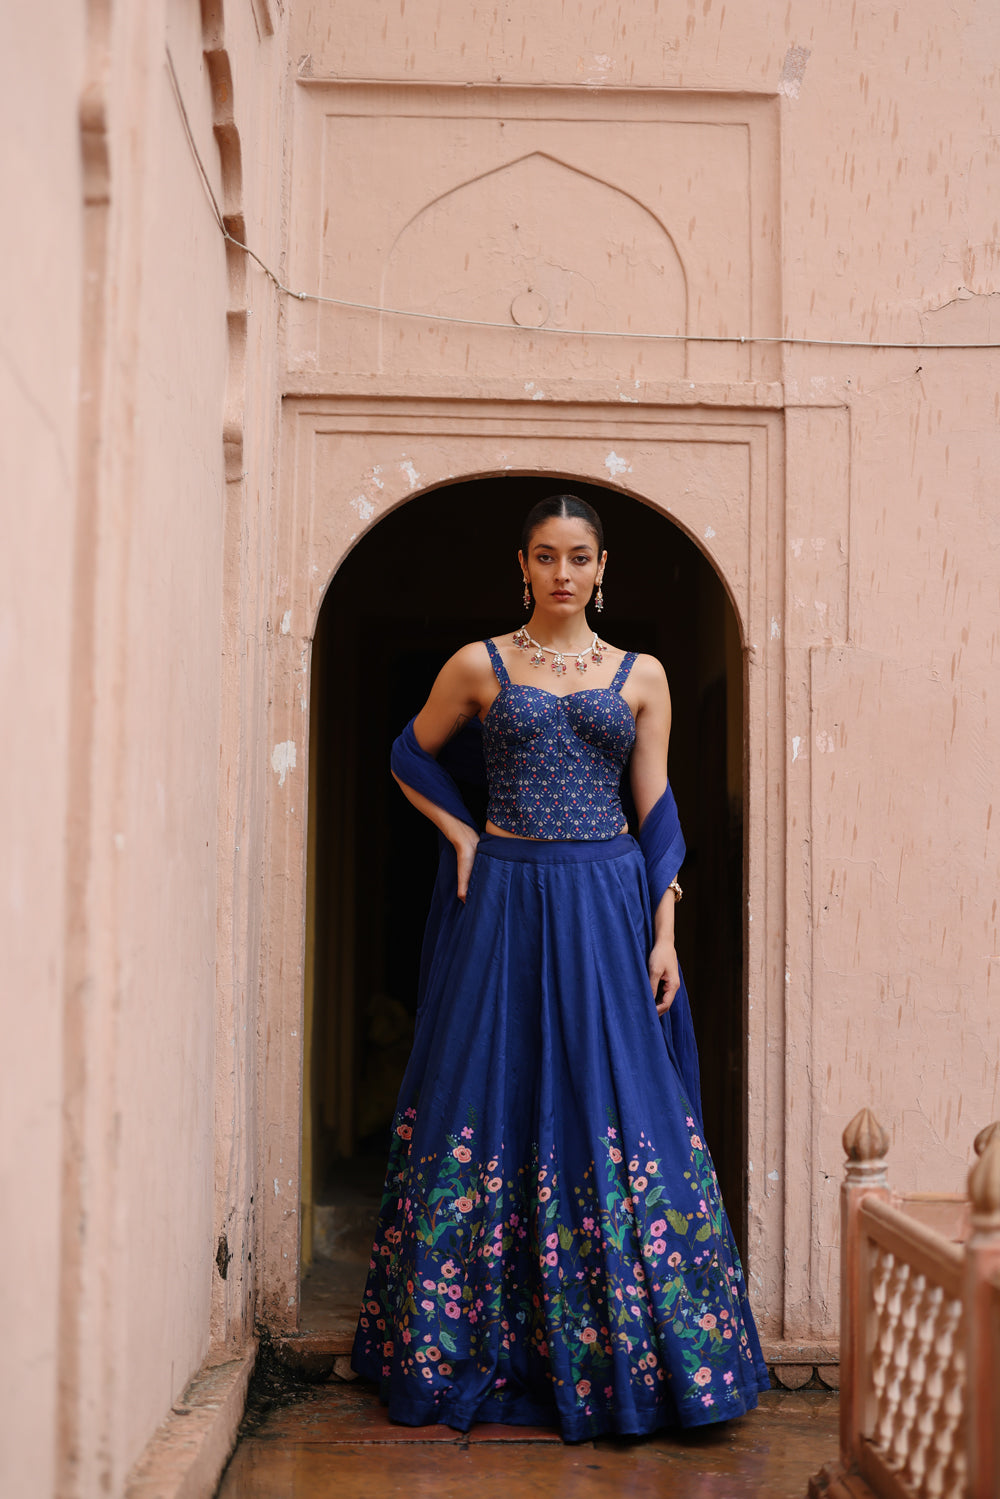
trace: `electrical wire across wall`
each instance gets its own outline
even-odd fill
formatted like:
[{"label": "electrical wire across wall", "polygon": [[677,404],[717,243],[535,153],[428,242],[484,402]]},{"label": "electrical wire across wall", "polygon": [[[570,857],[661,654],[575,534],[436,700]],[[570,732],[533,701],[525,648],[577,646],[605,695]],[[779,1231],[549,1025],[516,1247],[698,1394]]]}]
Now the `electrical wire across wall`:
[{"label": "electrical wire across wall", "polygon": [[255,251],[229,232],[194,138],[169,49],[166,53],[169,75],[187,139],[215,218],[225,241],[250,257],[270,280],[278,292],[301,302],[309,302],[381,315],[472,328],[485,328],[520,334],[682,343],[799,346],[860,349],[951,350],[999,349],[1000,342],[988,341],[974,343],[891,340],[834,339],[795,335],[669,333],[606,329],[588,329],[556,326],[522,327],[516,323],[484,320],[427,311],[391,307],[297,290],[286,285]]}]

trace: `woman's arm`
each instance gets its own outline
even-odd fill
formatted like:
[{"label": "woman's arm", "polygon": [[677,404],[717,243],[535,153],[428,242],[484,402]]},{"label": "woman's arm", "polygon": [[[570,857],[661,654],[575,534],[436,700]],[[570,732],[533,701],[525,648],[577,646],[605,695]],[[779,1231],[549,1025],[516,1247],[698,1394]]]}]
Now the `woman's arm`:
[{"label": "woman's arm", "polygon": [[[667,785],[667,762],[671,717],[669,689],[662,665],[653,657],[643,655],[638,657],[633,670],[639,695],[636,711],[636,739],[630,762],[630,783],[641,827],[647,815],[663,794]],[[654,941],[648,964],[650,981],[658,1015],[666,1014],[681,984],[674,942],[674,911],[676,899],[673,889],[666,889],[654,913]]]},{"label": "woman's arm", "polygon": [[[470,718],[480,713],[495,681],[487,652],[481,643],[476,642],[464,647],[446,662],[436,680],[426,703],[414,721],[414,734],[421,749],[435,757]],[[455,849],[458,869],[457,895],[460,900],[465,901],[478,839],[476,830],[394,776],[407,799],[434,824]]]}]

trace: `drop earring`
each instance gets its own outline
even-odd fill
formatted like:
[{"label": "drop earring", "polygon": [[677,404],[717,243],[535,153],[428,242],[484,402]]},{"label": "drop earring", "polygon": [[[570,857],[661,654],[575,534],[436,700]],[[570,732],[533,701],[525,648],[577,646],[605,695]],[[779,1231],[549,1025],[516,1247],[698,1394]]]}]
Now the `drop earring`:
[{"label": "drop earring", "polygon": [[601,579],[599,579],[596,594],[594,601],[595,608],[597,612],[603,612],[604,604]]},{"label": "drop earring", "polygon": [[532,597],[527,579],[525,578],[523,592],[523,606],[526,611],[530,611],[532,604]]}]

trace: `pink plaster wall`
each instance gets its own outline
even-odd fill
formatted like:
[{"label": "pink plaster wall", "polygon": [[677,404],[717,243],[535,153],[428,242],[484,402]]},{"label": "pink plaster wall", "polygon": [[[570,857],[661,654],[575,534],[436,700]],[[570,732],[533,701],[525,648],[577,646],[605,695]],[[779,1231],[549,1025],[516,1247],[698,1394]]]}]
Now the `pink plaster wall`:
[{"label": "pink plaster wall", "polygon": [[[264,807],[240,804],[256,775],[261,673],[246,639],[259,639],[274,432],[274,301],[268,287],[250,287],[227,253],[183,128],[178,91],[215,195],[227,214],[248,213],[257,242],[274,241],[280,220],[283,37],[280,12],[264,0],[228,15],[229,7],[63,1],[56,16],[12,21],[4,46],[2,167],[7,203],[2,232],[5,443],[0,458],[5,517],[0,665],[8,728],[0,819],[7,1040],[2,1102],[4,1376],[0,1444],[5,1496],[123,1494],[129,1469],[200,1363],[246,1345],[252,1320],[251,1229],[254,1006],[259,914],[245,888],[260,877]],[[232,1276],[220,1282],[214,1256],[230,1198],[239,1205]],[[239,131],[250,119],[257,142],[241,172]],[[251,439],[239,450],[249,404]]]},{"label": "pink plaster wall", "polygon": [[[60,1211],[63,953],[71,595],[73,578],[73,517],[80,310],[80,178],[76,106],[82,73],[80,7],[65,3],[54,33],[52,17],[30,7],[10,16],[0,62],[0,174],[8,207],[0,216],[3,313],[0,319],[0,408],[4,412],[0,464],[4,538],[0,550],[0,692],[4,773],[0,793],[0,925],[2,929],[4,1074],[0,1089],[0,1200],[3,1204],[0,1299],[5,1351],[0,1376],[0,1491],[12,1495],[53,1493],[56,1408]],[[46,57],[46,90],[24,59]],[[67,330],[58,358],[49,339]],[[38,337],[41,319],[51,337]]]},{"label": "pink plaster wall", "polygon": [[[976,1129],[998,1113],[996,748],[998,365],[996,351],[934,351],[925,343],[997,341],[998,143],[991,127],[1000,21],[986,4],[845,7],[832,1],[664,6],[407,4],[63,0],[40,21],[29,6],[6,24],[0,89],[3,277],[0,605],[0,688],[8,708],[0,846],[7,1050],[0,1104],[5,1370],[0,1402],[5,1495],[124,1493],[127,1471],[197,1366],[245,1347],[259,1300],[272,1326],[295,1324],[308,662],[316,606],[326,582],[362,530],[425,485],[474,472],[550,465],[622,487],[665,509],[704,546],[731,586],[748,642],[751,1276],[769,1338],[820,1339],[836,1328],[835,1208],[842,1124],[868,1102],[893,1132],[892,1175],[898,1187],[959,1185]],[[590,235],[573,275],[597,277],[601,247],[637,257],[600,299],[566,293],[574,317],[625,316],[646,327],[683,308],[689,330],[926,342],[903,350],[691,344],[680,352],[611,341],[453,334],[285,300],[218,232],[185,137],[165,55],[168,48],[192,131],[228,223],[298,287],[351,296],[499,315],[526,247],[503,230],[497,207],[544,196],[561,263]],[[667,314],[646,271],[658,240],[643,204],[652,204],[674,250]],[[426,264],[464,228],[490,225],[488,255]],[[221,1233],[232,1256],[224,1282],[213,1265]],[[708,138],[744,144],[711,158]]]}]

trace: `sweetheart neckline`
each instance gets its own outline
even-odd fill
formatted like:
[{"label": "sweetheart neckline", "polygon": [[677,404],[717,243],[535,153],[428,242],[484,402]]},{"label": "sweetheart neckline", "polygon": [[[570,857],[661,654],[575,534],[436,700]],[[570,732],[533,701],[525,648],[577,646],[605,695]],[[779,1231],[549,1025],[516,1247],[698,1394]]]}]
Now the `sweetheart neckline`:
[{"label": "sweetheart neckline", "polygon": [[635,724],[635,714],[620,690],[610,686],[582,688],[563,694],[556,693],[551,690],[531,684],[523,684],[509,681],[500,685],[499,691],[492,701],[482,722],[484,726],[489,719],[494,707],[506,690],[514,688],[522,690],[537,692],[560,701],[579,696],[601,692],[611,693],[621,701]]}]

